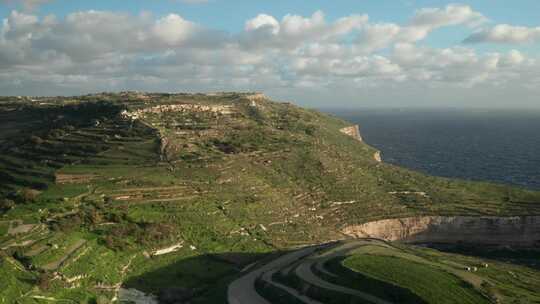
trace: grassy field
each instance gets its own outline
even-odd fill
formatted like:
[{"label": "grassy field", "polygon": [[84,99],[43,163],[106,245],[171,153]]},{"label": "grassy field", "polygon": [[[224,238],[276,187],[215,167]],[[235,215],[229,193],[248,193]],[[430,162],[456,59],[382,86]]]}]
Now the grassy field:
[{"label": "grassy field", "polygon": [[[371,239],[359,239],[342,241],[328,244],[299,260],[293,260],[276,268],[258,274],[255,285],[257,292],[273,303],[306,303],[301,298],[328,304],[341,303],[474,303],[538,303],[540,299],[537,292],[540,281],[540,271],[530,266],[518,265],[510,261],[503,262],[485,257],[470,256],[446,252],[424,247],[392,243]],[[479,251],[488,251],[501,249],[471,246]],[[521,252],[531,256],[531,248]],[[521,253],[514,248],[514,254]],[[497,256],[503,256],[499,250]]]},{"label": "grassy field", "polygon": [[344,264],[346,266],[378,280],[397,285],[411,291],[423,299],[428,303],[455,303],[458,301],[461,303],[488,303],[487,299],[484,298],[470,286],[457,277],[453,275],[427,265],[410,261],[402,258],[396,257],[365,255],[361,255],[347,260]]},{"label": "grassy field", "polygon": [[[375,161],[373,148],[340,132],[348,123],[334,117],[288,104],[253,98],[248,94],[232,93],[212,96],[200,94],[104,94],[75,97],[40,98],[35,103],[0,99],[0,223],[1,273],[14,273],[5,280],[0,275],[0,286],[7,286],[1,298],[4,302],[39,303],[38,296],[82,303],[92,303],[112,298],[121,284],[166,297],[171,287],[182,287],[195,303],[213,303],[223,298],[226,283],[248,264],[273,252],[339,238],[341,227],[376,219],[422,214],[499,215],[540,214],[540,193],[505,186],[433,177]],[[182,248],[160,256],[151,253],[180,243]],[[391,194],[398,191],[425,192],[426,196]],[[175,110],[159,110],[158,106],[176,106]],[[123,111],[138,115],[138,119],[130,119]],[[10,227],[21,232],[10,234]]]},{"label": "grassy field", "polygon": [[[332,262],[330,268],[344,273],[340,280],[348,276],[354,276],[367,277],[391,284],[410,291],[417,295],[428,303],[535,303],[540,301],[536,290],[540,283],[540,271],[529,267],[517,265],[509,260],[505,262],[482,257],[469,256],[445,252],[427,248],[411,246],[395,245],[394,247],[370,246],[363,247],[344,260],[337,260]],[[378,288],[367,288],[361,284],[354,285],[372,292]],[[486,252],[490,250],[484,247],[482,251]],[[353,270],[354,274],[349,273],[347,269]],[[507,253],[506,257],[511,258]]]}]

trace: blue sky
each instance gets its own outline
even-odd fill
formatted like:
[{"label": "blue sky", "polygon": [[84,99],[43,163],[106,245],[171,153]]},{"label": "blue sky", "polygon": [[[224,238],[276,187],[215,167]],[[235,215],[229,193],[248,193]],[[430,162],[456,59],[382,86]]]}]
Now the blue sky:
[{"label": "blue sky", "polygon": [[[332,1],[324,0],[275,0],[271,1],[251,0],[212,0],[205,3],[190,4],[172,0],[98,0],[91,1],[60,0],[43,4],[37,12],[42,15],[47,14],[55,14],[59,16],[64,16],[74,11],[83,10],[108,10],[136,14],[142,11],[149,11],[159,16],[168,14],[172,12],[178,13],[187,18],[206,25],[230,31],[239,31],[243,26],[245,21],[260,13],[265,13],[276,16],[281,16],[292,13],[303,15],[309,15],[319,9],[324,11],[331,20],[353,13],[367,13],[374,21],[383,21],[406,22],[414,10],[427,7],[442,7],[451,3],[466,3],[498,23],[505,23],[528,26],[537,26],[540,19],[540,1],[534,0],[521,0],[517,1],[499,0],[451,1],[417,0],[339,0]],[[5,17],[12,9],[21,7],[14,2],[0,6],[0,13]]]},{"label": "blue sky", "polygon": [[[518,106],[529,107],[539,106],[533,95],[540,82],[538,56],[540,52],[540,0],[513,1],[485,0],[455,2],[427,0],[389,0],[377,1],[357,0],[329,1],[316,0],[234,1],[131,0],[87,1],[61,0],[0,0],[0,15],[4,20],[0,40],[0,90],[10,94],[71,94],[120,89],[209,91],[218,90],[261,90],[280,99],[296,99],[302,104],[326,106],[330,103],[347,106],[364,106],[368,99],[382,106],[479,106],[508,107],[517,105],[504,100],[509,96],[520,95]],[[335,91],[340,91],[339,101],[327,101],[335,98]]]},{"label": "blue sky", "polygon": [[[376,20],[395,21],[406,21],[413,10],[428,7],[441,7],[451,3],[466,3],[501,23],[508,23],[533,26],[537,24],[540,17],[540,2],[535,0],[522,0],[518,1],[498,0],[456,1],[408,0],[343,0],[339,1],[315,0],[306,1],[294,0],[257,1],[249,0],[216,0],[195,4],[184,3],[180,1],[168,0],[97,0],[91,1],[60,0],[41,5],[40,14],[54,14],[62,16],[77,10],[97,9],[101,10],[124,11],[135,13],[145,10],[151,11],[158,15],[163,15],[173,12],[179,13],[188,18],[205,24],[230,30],[237,30],[243,26],[243,21],[260,13],[266,13],[279,16],[294,12],[298,14],[307,15],[318,9],[325,11],[330,18],[336,18],[353,13],[367,13]],[[5,16],[11,9],[17,7],[16,3],[2,6],[2,12]],[[228,13],[225,19],[224,12]]]}]

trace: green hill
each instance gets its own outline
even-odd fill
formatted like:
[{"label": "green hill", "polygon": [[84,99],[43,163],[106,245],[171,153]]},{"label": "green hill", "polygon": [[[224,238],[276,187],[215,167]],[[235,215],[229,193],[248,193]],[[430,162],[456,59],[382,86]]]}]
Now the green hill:
[{"label": "green hill", "polygon": [[0,222],[1,263],[0,268],[0,303],[42,303],[47,298],[76,303],[107,303],[116,296],[121,286],[155,294],[163,301],[184,298],[194,303],[217,303],[225,301],[226,287],[247,266],[256,261],[267,261],[286,250],[343,238],[342,228],[379,219],[429,215],[540,215],[540,193],[506,186],[433,177],[376,161],[376,150],[360,140],[341,132],[351,124],[334,117],[287,103],[272,102],[262,95],[249,93],[193,94],[148,94],[128,93],[30,99],[0,98],[0,191],[2,215]]}]

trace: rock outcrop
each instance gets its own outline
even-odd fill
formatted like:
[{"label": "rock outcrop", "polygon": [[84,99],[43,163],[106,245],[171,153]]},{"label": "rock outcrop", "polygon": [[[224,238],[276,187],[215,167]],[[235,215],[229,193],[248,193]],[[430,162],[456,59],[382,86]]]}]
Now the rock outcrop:
[{"label": "rock outcrop", "polygon": [[359,130],[359,126],[357,125],[352,125],[354,126],[347,127],[340,129],[340,133],[341,132],[354,138],[358,140],[359,141],[363,141]]},{"label": "rock outcrop", "polygon": [[373,158],[374,156],[374,159],[378,162],[382,162],[382,158],[381,153],[382,152],[379,151],[375,152]]},{"label": "rock outcrop", "polygon": [[268,99],[268,97],[262,93],[257,92],[246,96],[245,98],[251,101],[263,101]]},{"label": "rock outcrop", "polygon": [[369,237],[383,239],[389,241],[400,241],[414,243],[467,243],[497,245],[526,246],[540,246],[540,216],[526,216],[504,217],[485,216],[481,217],[469,216],[454,216],[450,217],[440,216],[426,216],[395,219],[387,219],[346,227],[341,231],[346,235],[363,238]]}]

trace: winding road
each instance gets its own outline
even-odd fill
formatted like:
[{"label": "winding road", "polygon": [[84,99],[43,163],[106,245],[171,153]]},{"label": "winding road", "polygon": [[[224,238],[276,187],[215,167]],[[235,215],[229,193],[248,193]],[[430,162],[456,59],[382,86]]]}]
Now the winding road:
[{"label": "winding road", "polygon": [[[255,288],[255,283],[260,280],[284,291],[301,302],[307,304],[323,304],[311,298],[295,289],[273,280],[273,275],[279,271],[284,272],[294,271],[295,275],[305,282],[313,286],[355,296],[375,304],[394,304],[387,301],[366,293],[350,288],[334,284],[326,281],[320,278],[311,271],[313,266],[326,274],[336,276],[324,268],[324,263],[334,258],[346,255],[353,250],[372,243],[373,239],[356,239],[358,240],[343,242],[335,242],[306,247],[286,254],[268,263],[261,267],[250,272],[231,283],[228,289],[228,300],[229,304],[270,304],[272,303],[260,295]],[[322,249],[327,249],[321,253]]]},{"label": "winding road", "polygon": [[325,244],[321,245],[306,247],[301,249],[284,255],[259,268],[236,280],[229,285],[228,290],[228,300],[229,304],[272,304],[256,292],[255,288],[255,281],[265,273],[276,269],[280,269],[303,258],[312,254],[318,250],[328,245]]}]

